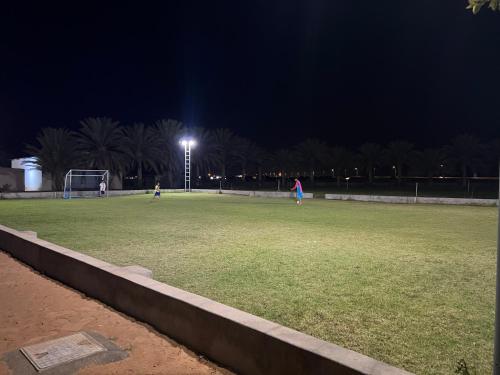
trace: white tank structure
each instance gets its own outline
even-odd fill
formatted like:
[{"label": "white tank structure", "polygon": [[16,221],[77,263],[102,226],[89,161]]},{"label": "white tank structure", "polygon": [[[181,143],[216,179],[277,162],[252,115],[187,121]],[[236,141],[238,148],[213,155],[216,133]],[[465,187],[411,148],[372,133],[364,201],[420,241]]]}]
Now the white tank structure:
[{"label": "white tank structure", "polygon": [[11,162],[11,168],[22,169],[24,170],[24,179],[25,191],[41,191],[43,184],[42,171],[38,168],[37,164],[37,159],[34,157],[24,157],[26,158],[12,159]]}]

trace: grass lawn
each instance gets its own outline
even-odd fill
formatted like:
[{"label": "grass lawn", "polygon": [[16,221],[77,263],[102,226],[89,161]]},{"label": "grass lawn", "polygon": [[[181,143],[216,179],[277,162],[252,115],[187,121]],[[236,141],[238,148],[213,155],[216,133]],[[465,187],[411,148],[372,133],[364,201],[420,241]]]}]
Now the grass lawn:
[{"label": "grass lawn", "polygon": [[453,374],[457,361],[463,358],[481,374],[491,373],[493,338],[497,209],[493,208],[419,205],[403,205],[315,200],[306,200],[302,207],[295,207],[293,200],[194,194],[164,194],[160,201],[151,202],[151,196],[140,195],[105,199],[65,200],[0,200],[0,223],[21,230],[36,230],[39,237],[118,265],[138,264],[153,270],[156,279],[249,312],[419,374]]}]

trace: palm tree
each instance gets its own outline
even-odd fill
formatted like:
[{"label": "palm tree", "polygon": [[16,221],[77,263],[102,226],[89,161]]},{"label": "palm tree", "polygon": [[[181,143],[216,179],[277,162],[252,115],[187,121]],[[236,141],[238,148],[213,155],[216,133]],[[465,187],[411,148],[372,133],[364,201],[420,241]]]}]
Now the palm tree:
[{"label": "palm tree", "polygon": [[126,156],[122,149],[122,144],[124,137],[123,131],[118,122],[108,118],[100,117],[88,118],[80,122],[81,126],[80,131],[78,135],[79,145],[83,153],[84,160],[89,168],[94,168],[102,170],[108,170],[112,173],[117,173],[121,179],[126,166]]},{"label": "palm tree", "polygon": [[286,149],[278,149],[272,156],[273,169],[278,171],[281,176],[281,184],[284,185],[286,176],[288,176],[293,164],[293,154],[290,150]]},{"label": "palm tree", "polygon": [[372,184],[373,180],[374,168],[380,163],[382,155],[382,148],[379,144],[371,143],[365,143],[359,147],[360,157],[362,163],[368,174],[369,179],[369,183]]},{"label": "palm tree", "polygon": [[181,122],[171,119],[156,121],[154,129],[155,135],[158,139],[159,145],[161,148],[160,154],[161,159],[160,164],[160,170],[162,173],[166,173],[170,187],[174,187],[174,176],[180,175],[182,170],[182,153],[179,145],[179,141],[185,131]]},{"label": "palm tree", "polygon": [[63,187],[64,174],[70,169],[79,167],[80,157],[77,140],[74,132],[65,129],[55,128],[43,128],[37,137],[37,141],[40,146],[26,145],[26,152],[37,158],[37,165],[42,171],[50,175],[52,182],[52,189],[56,191],[61,191]]},{"label": "palm tree", "polygon": [[270,159],[270,155],[262,148],[256,145],[255,146],[252,152],[252,158],[254,165],[256,168],[257,176],[259,187],[262,185],[263,167],[268,163]]},{"label": "palm tree", "polygon": [[247,139],[240,137],[236,136],[234,151],[234,155],[237,163],[241,169],[241,173],[244,179],[246,177],[249,168],[254,166],[258,158],[258,146],[253,142]]},{"label": "palm tree", "polygon": [[340,186],[342,176],[347,178],[349,174],[348,170],[352,167],[354,156],[351,152],[346,149],[342,147],[337,146],[330,149],[329,154],[329,163],[333,166],[337,182],[337,186]]},{"label": "palm tree", "polygon": [[192,155],[192,164],[196,171],[197,176],[205,175],[211,171],[218,163],[216,146],[214,140],[214,136],[212,132],[202,127],[194,127],[189,130],[190,135],[196,140],[196,147]]},{"label": "palm tree", "polygon": [[432,183],[432,178],[438,174],[441,169],[441,165],[443,164],[444,157],[444,153],[442,149],[434,149],[428,148],[421,151],[417,151],[415,154],[415,163],[418,167],[419,172],[424,174],[425,176],[429,178],[429,183]]},{"label": "palm tree", "polygon": [[231,164],[231,159],[235,153],[235,143],[237,139],[235,135],[230,129],[224,128],[220,128],[215,130],[214,135],[214,140],[216,148],[218,162],[220,170],[222,177],[226,177],[226,170]]},{"label": "palm tree", "polygon": [[474,172],[471,170],[479,164],[479,159],[481,147],[479,139],[475,136],[467,134],[461,134],[452,139],[451,145],[444,148],[451,161],[457,164],[460,168],[463,186],[466,186],[467,182],[468,171]]},{"label": "palm tree", "polygon": [[314,184],[314,176],[318,169],[325,164],[326,159],[328,156],[328,148],[325,142],[315,139],[306,139],[295,148],[301,161],[303,166],[307,169],[310,175],[311,183]]},{"label": "palm tree", "polygon": [[158,166],[160,158],[160,150],[159,143],[154,133],[151,128],[147,127],[144,124],[140,123],[129,127],[124,127],[124,137],[122,143],[124,153],[127,155],[130,168],[135,168],[137,175],[137,188],[143,188],[143,169],[149,169],[154,171],[158,175]]},{"label": "palm tree", "polygon": [[468,4],[467,9],[471,9],[473,13],[474,14],[478,14],[481,9],[481,8],[487,4],[490,9],[495,10],[500,10],[500,1],[498,0],[468,0]]},{"label": "palm tree", "polygon": [[399,184],[401,181],[402,175],[403,175],[402,171],[403,167],[407,166],[412,157],[413,144],[406,141],[396,141],[390,143],[387,150],[385,154],[387,159],[393,166],[396,170],[396,176]]},{"label": "palm tree", "polygon": [[[496,139],[495,139],[489,143],[488,148],[488,154],[491,155],[493,163],[495,167],[495,169],[497,169],[495,174],[498,173],[499,175],[499,185],[500,183],[500,138]],[[500,185],[499,188],[500,190]],[[500,200],[500,195],[499,198]]]}]

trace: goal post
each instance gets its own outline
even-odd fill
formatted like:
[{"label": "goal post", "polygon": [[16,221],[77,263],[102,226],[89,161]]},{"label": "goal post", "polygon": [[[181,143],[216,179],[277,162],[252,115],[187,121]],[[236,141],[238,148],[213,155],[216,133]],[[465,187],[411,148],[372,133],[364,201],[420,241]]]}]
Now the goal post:
[{"label": "goal post", "polygon": [[100,196],[100,184],[103,180],[106,183],[105,196],[108,197],[109,185],[109,170],[97,170],[75,169],[70,169],[65,176],[63,198],[68,199],[80,197],[95,197]]}]

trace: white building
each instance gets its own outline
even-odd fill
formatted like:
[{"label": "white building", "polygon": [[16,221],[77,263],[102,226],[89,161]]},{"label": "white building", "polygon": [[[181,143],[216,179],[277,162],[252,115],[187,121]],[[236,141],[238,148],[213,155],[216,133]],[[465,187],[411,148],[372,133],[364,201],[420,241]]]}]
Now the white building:
[{"label": "white building", "polygon": [[25,157],[27,158],[11,159],[11,169],[20,169],[24,171],[24,191],[51,191],[51,179],[43,176],[41,169],[38,168],[36,164],[36,157]]}]

